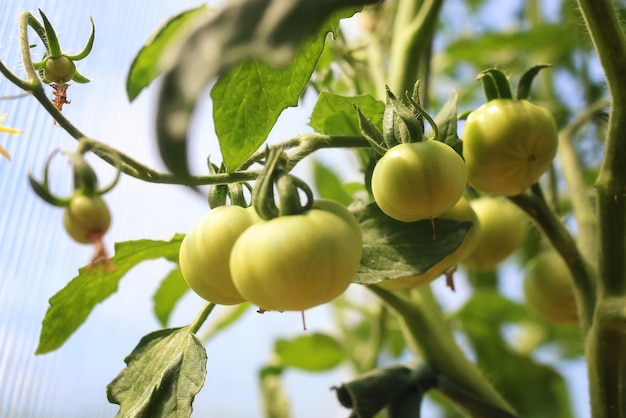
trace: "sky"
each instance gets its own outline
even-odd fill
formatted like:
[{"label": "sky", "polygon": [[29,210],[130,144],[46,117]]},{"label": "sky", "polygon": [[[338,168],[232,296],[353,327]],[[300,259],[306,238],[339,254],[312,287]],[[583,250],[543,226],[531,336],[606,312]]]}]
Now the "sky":
[{"label": "sky", "polygon": [[[34,353],[49,298],[67,283],[91,257],[91,247],[76,244],[67,237],[62,226],[62,211],[43,202],[29,188],[25,176],[30,168],[38,176],[48,155],[55,149],[74,149],[75,141],[56,125],[34,99],[28,98],[0,101],[0,114],[9,114],[5,124],[24,130],[21,136],[0,135],[0,144],[12,155],[12,162],[0,160],[0,237],[0,418],[17,417],[41,418],[111,417],[119,408],[106,402],[105,386],[124,368],[123,358],[130,353],[142,336],[161,327],[152,313],[152,294],[172,266],[163,260],[139,265],[124,278],[117,293],[96,308],[82,327],[57,351],[36,357]],[[67,93],[72,102],[63,109],[66,116],[88,135],[107,143],[153,167],[163,170],[154,139],[154,102],[158,84],[146,90],[131,104],[125,94],[126,71],[138,50],[156,27],[176,12],[200,5],[202,1],[139,0],[135,1],[19,0],[0,4],[0,58],[18,73],[20,69],[17,30],[19,12],[43,10],[56,28],[62,45],[73,54],[82,48],[89,34],[89,15],[96,21],[96,40],[92,54],[78,65],[79,70],[93,81],[85,85],[73,84]],[[257,315],[252,309],[236,324],[208,343],[208,377],[194,404],[194,416],[261,417],[256,372],[268,361],[275,337],[292,338],[303,332],[299,313]],[[113,214],[113,225],[104,239],[110,252],[115,242],[145,238],[166,240],[175,233],[186,232],[209,210],[205,201],[182,187],[148,184],[124,176],[117,187],[106,197]],[[339,406],[329,388],[349,377],[343,368],[329,373],[314,374],[289,371],[284,378],[295,418],[346,417],[349,411]],[[207,101],[200,104],[194,123],[191,155],[220,155],[210,118],[211,104]],[[315,97],[305,94],[300,110],[286,110],[270,137],[270,142],[310,130],[306,124]],[[188,325],[205,303],[190,291],[174,310],[170,326]],[[344,180],[357,180],[355,160],[346,152],[324,151],[317,154],[327,162],[342,165]],[[332,319],[326,306],[307,310],[308,331],[333,332]],[[55,163],[50,174],[54,189],[66,193],[70,179],[67,167]],[[20,93],[7,81],[0,78],[0,97]],[[114,174],[110,167],[95,164],[103,183]],[[310,168],[306,160],[296,168],[296,174],[307,178]],[[463,290],[446,301],[451,305],[461,305]],[[441,281],[432,284],[436,292],[446,291]],[[358,289],[349,289],[355,297],[362,297]],[[228,309],[217,307],[215,316]],[[201,162],[192,169],[202,170]],[[578,374],[581,369],[567,369]]]}]

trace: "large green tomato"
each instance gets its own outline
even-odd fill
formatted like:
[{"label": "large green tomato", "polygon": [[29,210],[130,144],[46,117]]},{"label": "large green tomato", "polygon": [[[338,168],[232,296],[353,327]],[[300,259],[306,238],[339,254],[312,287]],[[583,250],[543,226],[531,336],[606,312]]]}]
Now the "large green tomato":
[{"label": "large green tomato", "polygon": [[481,229],[476,247],[461,263],[467,267],[479,271],[488,271],[493,269],[516,250],[523,242],[526,236],[528,228],[528,222],[525,214],[512,203],[504,198],[484,196],[477,199],[471,200],[470,204],[477,215]]},{"label": "large green tomato", "polygon": [[80,193],[76,193],[72,197],[69,204],[64,211],[64,225],[67,232],[76,242],[86,244],[93,243],[99,239],[106,233],[110,226],[111,222],[111,214],[106,204],[102,198],[98,196],[87,196]]},{"label": "large green tomato", "polygon": [[571,273],[561,256],[555,251],[551,249],[539,254],[530,260],[525,267],[524,286],[524,293],[527,306],[539,316],[550,322],[557,323],[574,323],[578,322],[577,306],[573,288]]},{"label": "large green tomato", "polygon": [[477,215],[467,200],[463,196],[452,209],[443,214],[439,218],[450,219],[458,221],[471,221],[473,224],[467,232],[460,246],[455,250],[422,274],[405,278],[384,281],[378,284],[380,286],[389,290],[403,290],[407,289],[430,282],[443,274],[463,259],[474,250],[478,243],[480,235],[480,226]]},{"label": "large green tomato", "polygon": [[350,212],[339,203],[328,201],[316,201],[311,209],[299,215],[282,216],[252,225],[243,232],[233,247],[230,259],[230,267],[234,284],[243,297],[265,310],[288,311],[301,311],[331,301],[345,291],[356,275],[360,264],[362,249],[362,237],[360,227]]},{"label": "large green tomato", "polygon": [[192,289],[200,296],[206,300],[217,304],[230,305],[240,303],[246,300],[237,290],[232,281],[229,263],[232,247],[241,234],[253,224],[259,220],[258,216],[252,207],[244,209],[238,206],[219,206],[208,212],[189,232],[182,241],[179,256],[179,265],[184,278]]},{"label": "large green tomato", "polygon": [[400,144],[388,150],[377,163],[372,174],[372,194],[380,209],[389,216],[400,221],[409,222],[433,218],[451,209],[463,195],[467,182],[466,170],[464,161],[449,145],[433,140],[420,142]]},{"label": "large green tomato", "polygon": [[71,59],[63,55],[61,56],[49,58],[45,61],[44,73],[44,77],[48,80],[54,83],[63,84],[69,82],[74,76],[76,72],[76,66]]},{"label": "large green tomato", "polygon": [[526,100],[494,99],[484,104],[470,113],[463,130],[463,154],[467,167],[469,184],[481,192],[507,196],[519,194],[538,181],[541,176],[548,168],[556,155],[558,142],[556,124],[552,114],[545,108],[534,104]]}]

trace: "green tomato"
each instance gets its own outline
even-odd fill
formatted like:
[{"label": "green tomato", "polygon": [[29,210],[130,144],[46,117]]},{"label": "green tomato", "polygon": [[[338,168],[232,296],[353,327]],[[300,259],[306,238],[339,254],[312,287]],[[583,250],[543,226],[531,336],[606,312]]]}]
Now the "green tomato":
[{"label": "green tomato", "polygon": [[466,168],[463,160],[449,145],[433,140],[429,140],[421,142],[400,144],[388,150],[377,163],[372,174],[372,192],[374,199],[382,211],[396,220],[408,222],[434,218],[451,209],[464,193],[467,181]]},{"label": "green tomato", "polygon": [[425,273],[405,278],[383,281],[377,285],[389,290],[404,290],[428,283],[442,275],[462,260],[475,249],[478,243],[480,235],[480,226],[477,215],[465,197],[462,197],[452,209],[437,218],[449,219],[459,221],[469,221],[473,224],[467,232],[462,242],[459,247],[425,272]]},{"label": "green tomato", "polygon": [[254,224],[243,232],[233,247],[230,259],[230,266],[234,284],[243,297],[265,310],[288,311],[301,311],[330,301],[343,293],[355,277],[360,264],[362,249],[362,237],[360,227],[350,212],[340,204],[328,201],[316,201],[311,209],[299,215],[283,216]]},{"label": "green tomato", "polygon": [[76,65],[71,59],[63,55],[60,56],[48,58],[45,63],[44,72],[44,77],[48,80],[54,83],[63,84],[69,82],[74,76],[76,72]]},{"label": "green tomato", "polygon": [[204,299],[217,304],[228,305],[240,303],[246,300],[237,290],[233,283],[229,263],[232,248],[239,236],[254,223],[260,219],[252,207],[244,208],[237,206],[219,206],[208,212],[189,232],[182,241],[179,256],[179,263],[182,274],[191,289]]},{"label": "green tomato", "polygon": [[551,249],[539,254],[531,259],[525,267],[524,284],[524,293],[527,306],[539,316],[550,322],[559,324],[568,323],[574,323],[578,322],[577,306],[572,283],[572,276],[566,264],[560,255],[555,251]]},{"label": "green tomato", "polygon": [[67,232],[76,242],[87,244],[93,243],[103,236],[109,228],[111,223],[111,214],[104,200],[99,196],[88,196],[78,193],[73,195],[68,206],[64,209],[64,225]]},{"label": "green tomato", "polygon": [[488,271],[493,269],[516,250],[524,242],[528,228],[528,223],[525,214],[512,203],[504,198],[485,196],[469,201],[477,216],[480,226],[480,232],[478,242],[474,250],[461,261],[462,264],[471,269],[478,271]]},{"label": "green tomato", "polygon": [[558,142],[556,124],[552,114],[545,108],[534,104],[526,100],[496,99],[484,104],[470,113],[463,130],[463,154],[467,168],[469,185],[484,193],[510,196],[519,194],[538,181],[542,174],[548,169],[556,154]]}]

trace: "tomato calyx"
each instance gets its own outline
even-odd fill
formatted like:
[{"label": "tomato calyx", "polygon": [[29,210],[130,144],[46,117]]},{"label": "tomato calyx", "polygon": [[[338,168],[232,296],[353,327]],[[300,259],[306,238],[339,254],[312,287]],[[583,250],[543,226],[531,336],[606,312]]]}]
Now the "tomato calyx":
[{"label": "tomato calyx", "polygon": [[[269,147],[267,151],[267,155],[264,168],[257,179],[252,194],[252,205],[260,217],[265,220],[269,220],[281,216],[297,215],[307,211],[313,206],[313,193],[309,187],[305,182],[289,173],[288,168],[288,160],[282,148],[273,148]],[[303,192],[306,198],[304,205],[300,198],[299,191]],[[278,206],[276,205],[274,189],[278,191]]]}]

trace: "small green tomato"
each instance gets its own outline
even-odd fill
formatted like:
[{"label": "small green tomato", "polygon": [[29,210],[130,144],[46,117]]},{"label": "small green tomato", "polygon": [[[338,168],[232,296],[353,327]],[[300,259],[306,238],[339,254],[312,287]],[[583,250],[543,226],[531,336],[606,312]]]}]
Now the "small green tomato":
[{"label": "small green tomato", "polygon": [[558,142],[556,124],[552,114],[545,108],[534,104],[526,100],[494,99],[484,104],[470,113],[463,130],[463,154],[467,167],[469,185],[484,193],[508,196],[519,194],[538,181],[541,176],[548,168],[556,155]]},{"label": "small green tomato", "polygon": [[44,73],[45,78],[53,83],[62,84],[69,82],[74,76],[76,72],[76,65],[69,57],[62,55],[61,56],[48,58],[45,62]]},{"label": "small green tomato", "polygon": [[380,209],[389,216],[399,221],[408,222],[434,218],[451,209],[462,196],[466,187],[467,179],[465,164],[462,158],[448,145],[433,139],[420,142],[400,144],[388,150],[377,163],[372,174],[372,194]]},{"label": "small green tomato", "polygon": [[96,242],[106,233],[110,226],[111,222],[111,214],[104,200],[99,196],[88,196],[81,194],[75,194],[71,199],[69,204],[64,211],[64,225],[67,232],[76,242],[87,244]]}]

